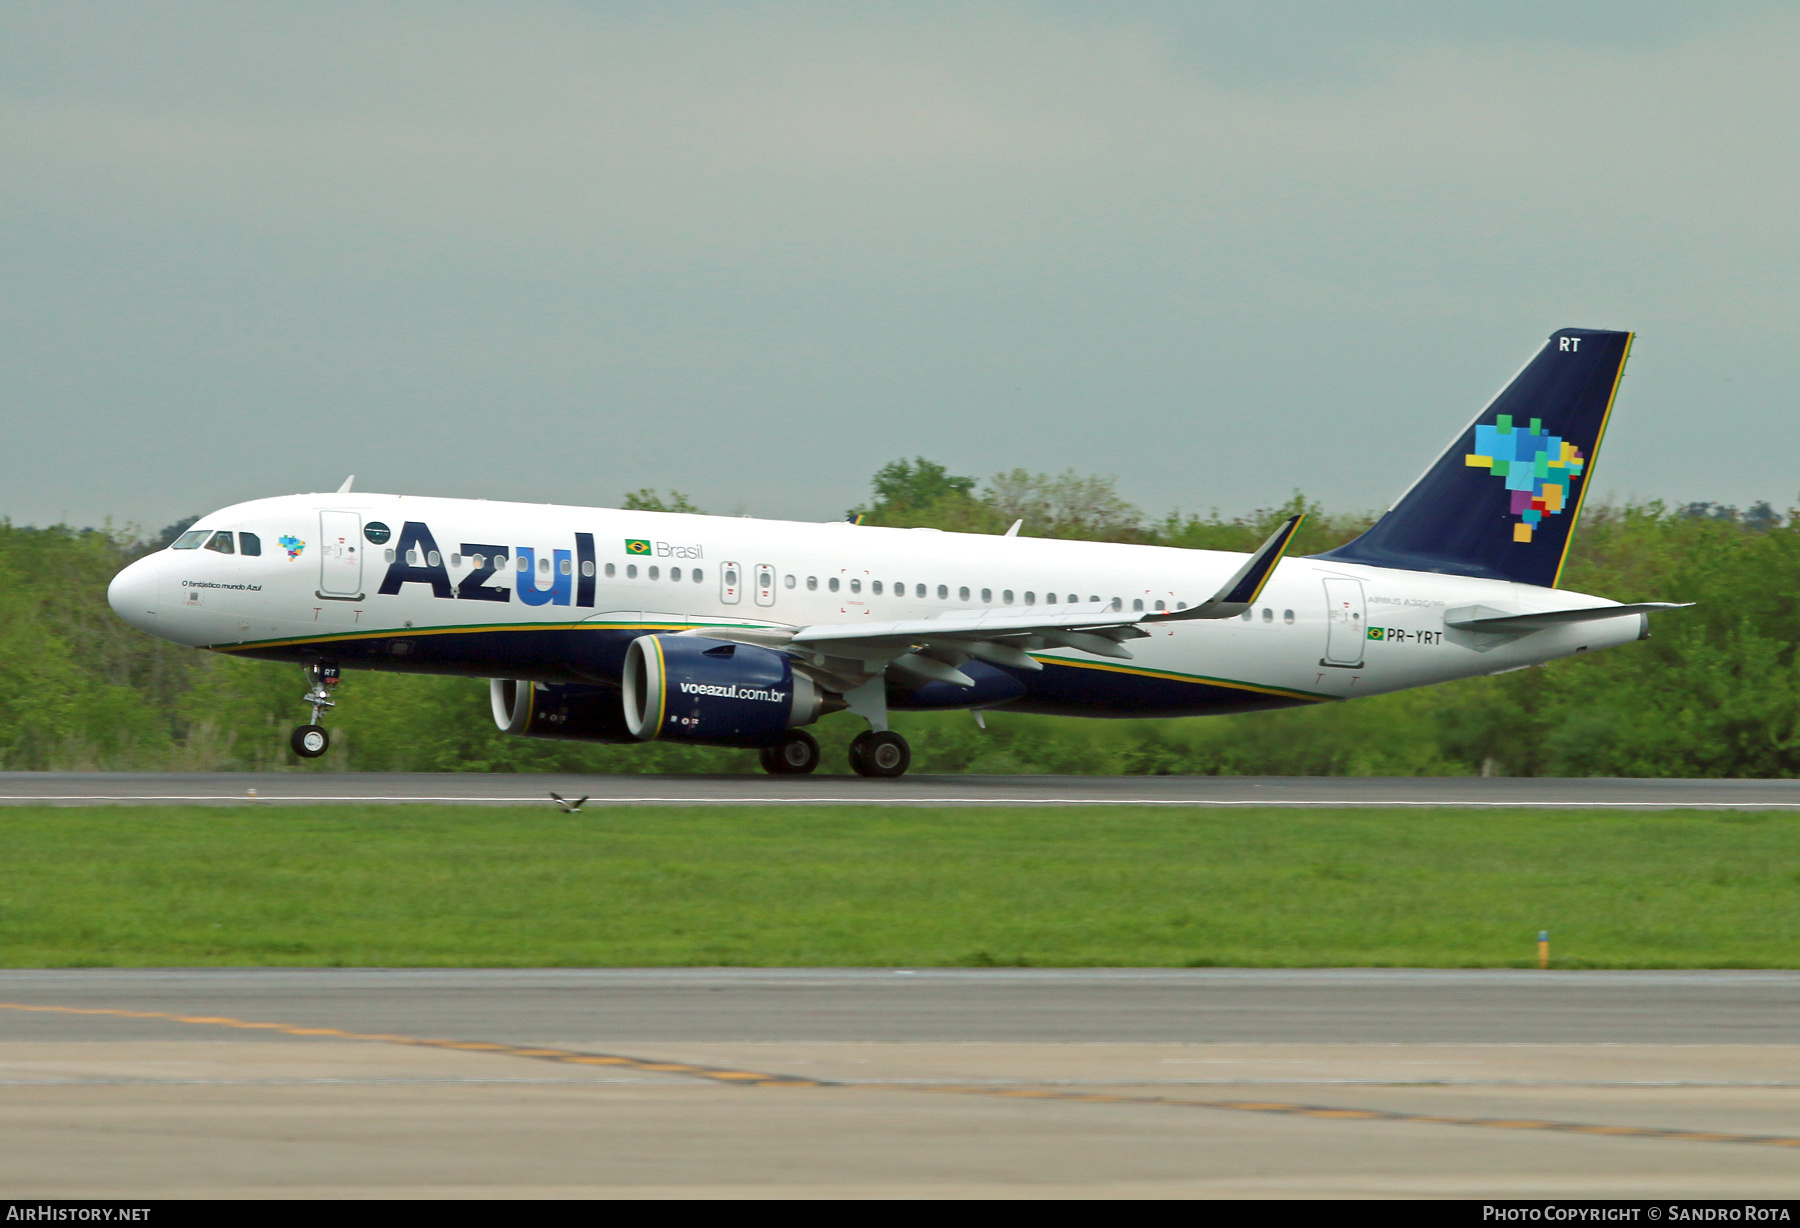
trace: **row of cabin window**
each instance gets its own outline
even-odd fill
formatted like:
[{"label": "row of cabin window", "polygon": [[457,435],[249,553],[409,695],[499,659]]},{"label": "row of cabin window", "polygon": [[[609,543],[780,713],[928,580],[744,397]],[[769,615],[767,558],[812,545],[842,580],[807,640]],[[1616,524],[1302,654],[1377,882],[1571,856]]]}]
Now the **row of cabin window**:
[{"label": "row of cabin window", "polygon": [[[913,597],[922,602],[931,596],[931,587],[922,583],[913,583]],[[823,585],[829,593],[842,591],[842,583],[838,576],[830,576]],[[871,579],[869,590],[873,596],[881,596],[886,589],[886,583]],[[941,582],[938,586],[938,601],[950,601],[950,585]],[[819,576],[806,576],[806,592],[819,592]],[[967,585],[961,585],[956,592],[956,601],[973,600]],[[981,598],[982,605],[994,605],[994,589],[982,589]],[[1002,589],[1000,605],[1013,605],[1013,589]],[[905,582],[894,582],[893,597],[905,598]],[[1028,590],[1024,596],[1025,605],[1037,605],[1037,592]],[[799,576],[783,576],[783,585],[791,589],[799,583]],[[850,578],[850,592],[862,592],[862,579]],[[1047,591],[1043,598],[1046,605],[1057,605],[1057,594]],[[1112,610],[1125,610],[1124,598],[1112,598]],[[1078,605],[1082,599],[1075,591],[1066,597],[1068,605]],[[1143,611],[1143,597],[1132,601],[1132,609]],[[1176,601],[1175,610],[1189,609],[1187,601]],[[736,583],[736,573],[726,573],[725,583]],[[1169,605],[1158,600],[1154,609],[1167,610]],[[1103,601],[1099,596],[1089,596],[1088,601]],[[612,565],[608,564],[607,575],[612,574]]]},{"label": "row of cabin window", "polygon": [[[687,568],[687,578],[696,583],[704,583],[704,568]],[[929,599],[929,587],[920,582],[912,587],[915,599]],[[894,581],[891,591],[896,598],[906,596],[907,583]],[[684,578],[684,568],[669,567],[669,580],[680,583]],[[829,577],[825,583],[829,592],[841,592],[840,577]],[[938,600],[950,600],[949,585],[939,584],[935,587]],[[430,551],[423,558],[431,567],[440,565],[441,557],[437,551]],[[960,586],[957,591],[958,600],[968,602],[973,598],[969,586]],[[581,565],[582,576],[591,577],[595,574],[594,562],[585,560]],[[882,596],[885,588],[884,582],[877,580],[870,583],[871,595]],[[1023,595],[1024,605],[1037,605],[1038,594],[1028,589]],[[983,604],[993,604],[993,589],[981,588],[980,599]],[[1014,605],[1014,590],[1001,590],[1002,605]],[[852,577],[848,582],[850,593],[862,592],[862,579]],[[416,567],[421,561],[420,552],[416,549],[408,551],[407,562]],[[646,570],[648,580],[660,580],[660,567],[651,564]],[[538,572],[548,574],[551,569],[550,558],[538,558]],[[564,559],[560,561],[561,575],[573,574],[572,560]],[[486,567],[487,557],[477,554],[468,560],[477,568]],[[628,564],[625,569],[626,579],[638,578],[638,565]],[[805,587],[810,591],[818,591],[819,577],[808,576]],[[1132,612],[1145,612],[1145,601],[1140,598],[1132,600]],[[797,588],[798,578],[789,573],[784,579],[785,588]],[[1109,607],[1116,612],[1124,609],[1123,598],[1114,597]],[[498,554],[493,560],[495,569],[505,568],[508,558]],[[1156,599],[1150,608],[1157,612],[1167,611],[1167,603]],[[1045,604],[1058,604],[1057,593],[1048,592],[1043,595]],[[616,577],[616,564],[606,563],[606,578]],[[737,579],[734,569],[727,572],[726,583],[735,587]],[[1080,604],[1079,594],[1068,593],[1065,600],[1070,604]],[[451,566],[461,566],[464,558],[459,554],[452,554]],[[517,570],[526,570],[523,557],[515,557]],[[386,552],[387,562],[394,562],[395,552],[391,549]],[[1097,603],[1104,599],[1092,594],[1088,602]],[[1187,602],[1176,602],[1176,609],[1187,609]],[[1286,622],[1293,623],[1292,610],[1286,612]],[[1272,611],[1264,610],[1265,621],[1272,619]]]},{"label": "row of cabin window", "polygon": [[[704,583],[704,568],[695,567],[686,569],[686,578],[695,583]],[[597,574],[594,561],[584,560],[580,565],[580,575],[590,578]],[[550,558],[541,556],[536,562],[539,574],[549,574],[552,566]],[[558,569],[562,575],[574,575],[573,561],[565,558],[559,561]],[[486,567],[489,561],[486,555],[470,555],[468,561],[478,569]],[[676,566],[668,569],[670,581],[681,582],[684,578],[684,568]],[[646,569],[648,580],[661,580],[661,567],[652,564]],[[507,567],[509,557],[497,554],[492,560],[495,571]],[[424,556],[426,562],[433,567],[440,565],[440,553],[432,551]],[[415,548],[406,554],[409,565],[420,565],[420,552]],[[637,579],[639,570],[635,563],[625,566],[626,579]],[[608,579],[617,575],[616,564],[606,563],[603,572]],[[527,570],[523,557],[514,556],[512,561],[518,571]],[[461,554],[451,554],[451,566],[459,567],[465,562]],[[396,554],[391,549],[386,552],[387,562],[393,562]]]},{"label": "row of cabin window", "polygon": [[237,540],[235,550],[233,533],[229,531],[190,530],[182,535],[171,545],[171,549],[184,550],[203,548],[228,555],[236,553],[252,557],[261,556],[260,537],[254,533],[240,532],[235,535]]},{"label": "row of cabin window", "polygon": [[[913,596],[917,599],[929,599],[929,588],[925,583],[914,584]],[[829,577],[826,581],[827,590],[834,593],[842,590],[840,577]],[[894,582],[891,593],[897,598],[905,598],[907,586],[904,582]],[[939,600],[950,600],[950,587],[940,583],[935,589]],[[960,586],[957,591],[958,600],[968,602],[973,598],[969,586]],[[883,596],[885,586],[883,580],[870,582],[871,595]],[[992,605],[993,590],[984,587],[979,593],[982,604]],[[849,591],[854,594],[862,592],[861,578],[851,578],[848,582]],[[784,578],[784,586],[791,590],[797,587],[799,577],[788,573]],[[1002,605],[1013,605],[1015,598],[1014,590],[1002,590]],[[738,580],[735,569],[727,569],[725,584],[736,587]],[[1036,605],[1038,597],[1035,591],[1025,591],[1023,595],[1025,605]],[[818,591],[819,577],[809,576],[806,580],[807,591]],[[1058,594],[1051,592],[1044,594],[1045,604],[1058,604]],[[1131,606],[1135,612],[1144,612],[1144,599],[1134,599]],[[682,577],[682,568],[670,568],[670,580],[679,581]],[[1123,599],[1115,597],[1111,602],[1111,610],[1123,610]],[[637,578],[636,565],[626,565],[627,578]],[[1153,610],[1160,612],[1167,609],[1166,602],[1158,600],[1153,603]],[[658,567],[648,567],[648,579],[658,580]],[[1071,593],[1066,596],[1066,603],[1079,604],[1079,594]],[[693,568],[691,577],[697,582],[702,579],[701,569]],[[612,578],[616,568],[609,562],[606,566],[606,576]],[[1097,603],[1104,599],[1096,595],[1088,597],[1090,602]],[[1187,609],[1186,602],[1177,602],[1176,609]]]},{"label": "row of cabin window", "polygon": [[[928,599],[930,587],[923,583],[913,584],[913,596],[917,599]],[[894,581],[891,593],[898,599],[907,595],[907,583]],[[972,601],[972,591],[967,585],[957,588],[957,600],[964,602]],[[949,585],[940,584],[935,587],[937,600],[950,600]],[[981,588],[980,600],[983,605],[993,605],[993,589]],[[1009,606],[1015,603],[1014,590],[1001,590],[1001,604]],[[871,595],[878,596],[884,595],[884,581],[870,581]],[[848,581],[849,591],[854,594],[863,591],[861,578],[852,578]],[[1024,605],[1037,605],[1038,593],[1028,590],[1023,593]],[[826,582],[828,592],[840,592],[840,578],[831,576]],[[809,591],[816,591],[819,586],[818,577],[808,576],[805,584]],[[1048,592],[1043,595],[1045,604],[1057,604],[1059,600],[1057,593]],[[1133,599],[1132,607],[1135,612],[1145,611],[1144,599]],[[797,578],[792,574],[785,576],[785,586],[790,589],[796,587]],[[1111,610],[1123,610],[1123,598],[1111,599]],[[1065,603],[1080,604],[1080,598],[1077,593],[1068,593]],[[1166,611],[1165,601],[1154,601],[1154,611]],[[1098,604],[1104,599],[1092,594],[1087,601]],[[1187,609],[1186,602],[1177,602],[1177,609]]]},{"label": "row of cabin window", "polygon": [[[235,552],[232,532],[195,530],[185,533],[171,546],[174,550],[204,548],[229,555]],[[261,556],[260,538],[251,532],[237,532],[236,553],[252,557]],[[687,568],[688,578],[695,583],[705,582],[703,568]],[[441,565],[440,552],[429,551],[422,560],[433,567]],[[914,584],[914,598],[927,599],[929,592],[927,584]],[[676,583],[684,580],[683,567],[670,567],[669,579]],[[419,549],[408,551],[407,562],[416,567],[422,562]],[[487,557],[477,553],[468,560],[478,569],[487,566]],[[894,597],[905,597],[907,585],[897,581],[891,586]],[[586,577],[595,576],[594,562],[583,561],[580,572]],[[827,581],[828,592],[840,592],[840,578],[831,576]],[[959,601],[971,601],[971,589],[964,585],[957,590]],[[949,585],[936,585],[937,599],[949,600]],[[538,571],[547,575],[551,569],[550,558],[539,558]],[[851,578],[848,587],[853,594],[862,592],[861,578]],[[992,604],[993,590],[981,588],[980,599],[983,604]],[[647,579],[660,580],[660,568],[653,564],[647,568]],[[872,595],[883,595],[884,583],[878,579],[870,584]],[[1274,609],[1265,607],[1260,614],[1262,622],[1273,623]],[[560,574],[573,574],[571,559],[560,560]],[[820,588],[817,576],[807,576],[806,586],[810,592]],[[1002,605],[1014,603],[1014,590],[1002,590]],[[1027,590],[1023,601],[1028,606],[1037,604],[1037,593]],[[495,569],[505,568],[508,556],[495,555],[493,561]],[[1283,610],[1283,622],[1290,625],[1296,621],[1293,609]],[[636,579],[639,571],[635,564],[626,565],[626,578]],[[1123,611],[1123,598],[1114,597],[1109,605],[1113,611]],[[788,573],[783,581],[790,590],[797,586],[797,576]],[[1144,599],[1132,599],[1132,612],[1144,612]],[[1044,595],[1045,604],[1056,604],[1059,596],[1052,591]],[[617,571],[614,563],[605,564],[605,575],[612,579]],[[461,566],[464,560],[460,554],[451,554],[451,566]],[[1151,608],[1159,612],[1167,610],[1165,602],[1157,599]],[[1251,622],[1255,612],[1246,610],[1240,617],[1242,621]],[[518,571],[526,569],[524,558],[514,556]],[[1067,594],[1066,603],[1079,603],[1078,594]],[[387,562],[395,562],[395,550],[385,551]],[[727,583],[736,585],[736,574],[728,574]],[[1185,601],[1176,603],[1177,610],[1187,608]],[[1090,596],[1090,603],[1103,600],[1097,596]]]},{"label": "row of cabin window", "polygon": [[[925,583],[914,584],[914,598],[927,599],[930,591]],[[697,583],[704,582],[704,569],[687,568],[688,578]],[[669,579],[675,583],[684,580],[684,568],[669,567]],[[891,589],[895,597],[905,597],[907,586],[904,582],[894,582]],[[831,577],[825,582],[829,592],[841,591],[841,578]],[[949,585],[936,585],[936,594],[939,600],[950,600]],[[859,577],[848,580],[849,592],[861,593],[863,582]],[[871,594],[879,596],[884,594],[885,583],[878,580],[870,583]],[[957,591],[959,601],[972,600],[971,588],[962,585]],[[659,566],[651,565],[646,570],[648,579],[654,581],[661,579]],[[1014,590],[1002,590],[1002,605],[1012,605],[1015,599]],[[552,564],[548,558],[539,558],[538,571],[548,575]],[[993,590],[984,588],[980,590],[981,603],[992,604]],[[410,565],[419,566],[420,552],[414,548],[406,556]],[[637,564],[626,564],[626,579],[638,579]],[[799,578],[789,573],[784,579],[785,588],[796,589]],[[590,560],[581,564],[582,575],[591,577],[596,573]],[[805,584],[809,591],[818,591],[819,577],[808,576]],[[439,552],[433,551],[424,557],[431,567],[440,564]],[[1025,591],[1025,605],[1035,605],[1038,599],[1036,591]],[[735,569],[728,569],[725,582],[732,587],[738,583]],[[474,555],[469,559],[478,569],[486,565],[486,556]],[[573,574],[571,561],[565,558],[560,565],[561,574]],[[1044,595],[1045,604],[1058,604],[1058,594],[1051,592]],[[616,577],[616,564],[606,563],[605,577]],[[506,567],[506,556],[494,556],[495,569]],[[1142,612],[1145,608],[1143,599],[1133,599],[1133,611]],[[1123,610],[1123,598],[1113,598],[1111,604],[1113,610]],[[452,554],[451,566],[461,566],[462,555]],[[1066,596],[1067,603],[1079,603],[1079,594],[1071,593]],[[1157,612],[1166,610],[1166,603],[1159,600],[1152,606]],[[518,569],[524,571],[524,559],[516,558]],[[1091,595],[1088,601],[1098,603],[1102,598]],[[394,551],[388,550],[388,562],[394,561]],[[1186,609],[1186,602],[1177,602],[1177,609]]]},{"label": "row of cabin window", "polygon": [[[668,569],[671,582],[679,582],[683,580],[684,568],[673,566]],[[699,583],[704,581],[704,570],[696,567],[687,569],[692,582]],[[656,565],[651,565],[646,568],[646,578],[652,581],[660,580],[660,568]],[[638,567],[634,564],[627,564],[625,568],[626,579],[635,579],[638,575]],[[733,586],[737,582],[735,572],[728,569],[726,576],[726,583]],[[609,578],[615,577],[615,565],[609,562],[605,567],[605,575]],[[591,568],[592,564],[584,564],[584,568]]]},{"label": "row of cabin window", "polygon": [[[442,559],[438,551],[430,551],[423,554],[417,548],[407,551],[406,560],[409,566],[429,565],[433,567],[440,566]],[[467,562],[478,569],[486,568],[489,561],[488,556],[477,554],[468,556]],[[552,563],[550,557],[540,557],[537,561],[538,573],[550,574]],[[579,570],[584,577],[593,577],[596,573],[593,561],[583,561]],[[498,570],[508,567],[509,556],[497,555],[492,557],[493,569]],[[566,559],[560,560],[559,570],[562,575],[574,575],[573,561]],[[461,567],[465,561],[464,556],[454,552],[450,557],[451,567]],[[511,560],[519,571],[526,570],[525,559],[514,555]],[[394,563],[396,556],[394,549],[389,549],[384,553],[387,563]],[[671,569],[673,578],[679,579],[680,568]],[[608,577],[614,574],[613,565],[608,564],[606,570]],[[702,579],[699,569],[695,569],[695,581]],[[630,567],[628,572],[635,577],[636,567]]]}]

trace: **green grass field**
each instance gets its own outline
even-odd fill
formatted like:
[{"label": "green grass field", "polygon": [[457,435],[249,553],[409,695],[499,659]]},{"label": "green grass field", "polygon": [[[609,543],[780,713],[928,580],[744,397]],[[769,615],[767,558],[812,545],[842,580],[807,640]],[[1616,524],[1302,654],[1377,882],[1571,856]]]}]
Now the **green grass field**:
[{"label": "green grass field", "polygon": [[209,965],[558,966],[726,965],[1529,966],[1539,929],[1550,928],[1557,967],[1800,967],[1800,817],[1785,814],[1350,810],[693,808],[594,809],[569,817],[545,808],[391,807],[0,809],[0,963],[8,966]]}]

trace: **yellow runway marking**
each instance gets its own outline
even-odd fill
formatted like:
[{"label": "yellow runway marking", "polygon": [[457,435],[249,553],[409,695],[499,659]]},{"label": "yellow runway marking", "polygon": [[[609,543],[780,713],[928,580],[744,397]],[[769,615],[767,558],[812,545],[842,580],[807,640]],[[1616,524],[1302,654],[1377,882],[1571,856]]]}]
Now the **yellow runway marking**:
[{"label": "yellow runway marking", "polygon": [[1118,1104],[1138,1104],[1277,1114],[1328,1120],[1364,1120],[1516,1130],[1529,1130],[1684,1141],[1719,1142],[1800,1148],[1800,1138],[1711,1132],[1662,1127],[1603,1126],[1572,1122],[1446,1116],[1371,1109],[1357,1109],[1278,1102],[1190,1099],[1186,1098],[994,1088],[978,1086],[942,1086],[913,1089],[941,1093]]},{"label": "yellow runway marking", "polygon": [[818,1081],[799,1077],[663,1061],[655,1061],[550,1048],[369,1033],[212,1016],[201,1016],[102,1008],[81,1008],[28,1004],[0,1003],[0,1010],[162,1020],[180,1023],[273,1031],[295,1036],[321,1037],[485,1053],[569,1064],[613,1066],[648,1072],[678,1074],[731,1084],[819,1086]]},{"label": "yellow runway marking", "polygon": [[[1727,1133],[1665,1127],[1616,1126],[1551,1120],[1461,1117],[1361,1108],[1264,1101],[1198,1099],[1067,1091],[1046,1088],[967,1085],[907,1086],[894,1089],[939,1094],[1106,1104],[1139,1105],[1273,1114],[1337,1121],[1354,1120],[1583,1134],[1589,1135],[1800,1148],[1800,1137]],[[501,1043],[419,1038],[395,1034],[357,1032],[233,1018],[105,1008],[82,1008],[34,1004],[0,1003],[0,1010],[161,1020],[180,1023],[278,1032],[296,1036],[328,1036],[351,1040],[483,1053],[568,1064],[612,1066],[652,1073],[678,1074],[731,1086],[849,1088],[860,1085],[765,1072]]]}]

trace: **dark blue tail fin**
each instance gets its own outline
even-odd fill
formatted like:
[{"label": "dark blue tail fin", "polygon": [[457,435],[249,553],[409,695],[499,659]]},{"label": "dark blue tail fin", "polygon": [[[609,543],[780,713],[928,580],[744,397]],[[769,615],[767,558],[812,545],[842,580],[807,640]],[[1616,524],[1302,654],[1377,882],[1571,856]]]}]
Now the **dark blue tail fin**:
[{"label": "dark blue tail fin", "polygon": [[1544,347],[1415,484],[1372,528],[1345,546],[1316,557],[1385,567],[1501,579],[1547,587],[1557,583],[1634,335],[1624,332],[1565,328],[1552,335]]}]

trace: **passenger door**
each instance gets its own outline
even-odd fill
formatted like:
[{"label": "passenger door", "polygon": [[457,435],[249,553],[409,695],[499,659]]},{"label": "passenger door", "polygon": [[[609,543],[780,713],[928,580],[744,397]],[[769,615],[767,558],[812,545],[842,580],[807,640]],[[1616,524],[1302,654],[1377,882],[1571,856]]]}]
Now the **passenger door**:
[{"label": "passenger door", "polygon": [[362,597],[363,554],[360,513],[345,511],[320,511],[320,596],[357,599]]},{"label": "passenger door", "polygon": [[1340,577],[1330,577],[1323,580],[1328,612],[1328,642],[1322,664],[1343,667],[1360,667],[1364,660],[1366,632],[1363,588],[1359,580]]}]

